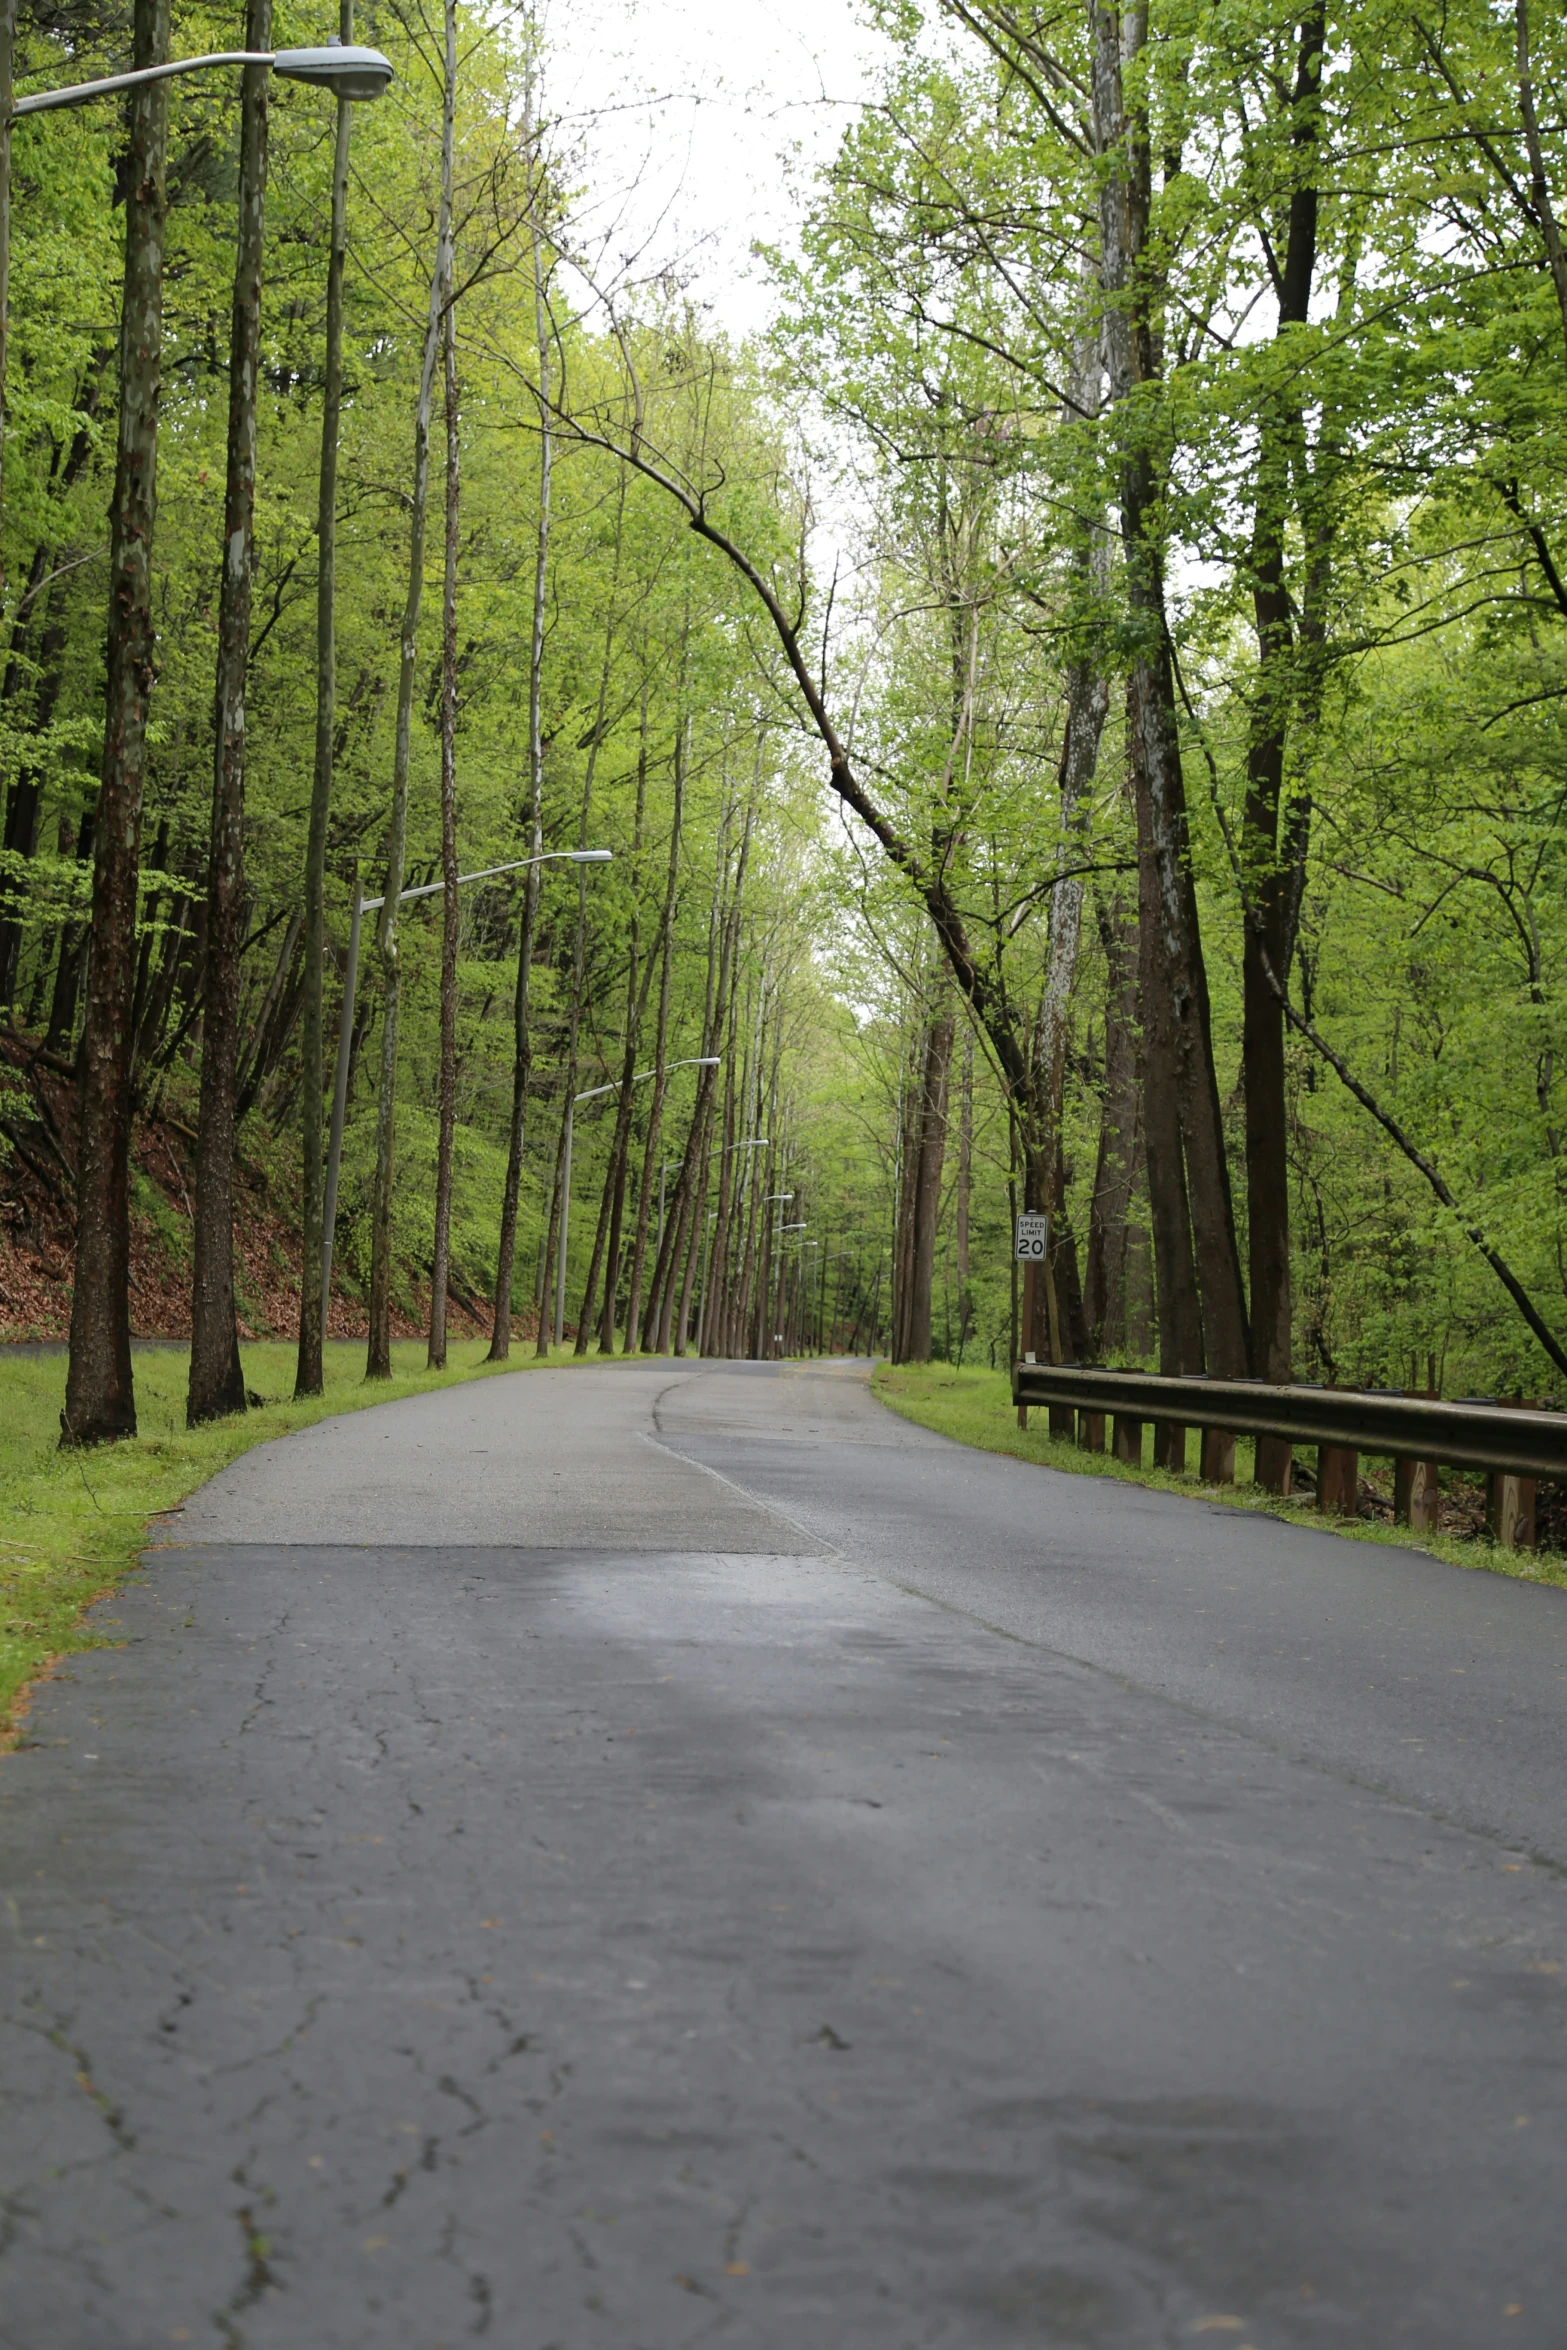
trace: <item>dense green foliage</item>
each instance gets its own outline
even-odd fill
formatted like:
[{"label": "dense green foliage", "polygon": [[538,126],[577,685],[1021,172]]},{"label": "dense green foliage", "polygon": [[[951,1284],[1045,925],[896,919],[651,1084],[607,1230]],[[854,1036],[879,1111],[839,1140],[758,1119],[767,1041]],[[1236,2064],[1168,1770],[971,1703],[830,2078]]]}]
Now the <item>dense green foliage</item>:
[{"label": "dense green foliage", "polygon": [[[1372,0],[1303,20],[1300,10],[1166,0],[1121,22],[1129,118],[1151,154],[1147,374],[1129,393],[1103,375],[1102,200],[1110,164],[1090,101],[1096,10],[885,1],[890,62],[812,197],[768,348],[738,351],[667,281],[596,286],[577,247],[547,61],[524,18],[464,17],[457,134],[459,857],[466,872],[528,848],[528,678],[544,425],[554,440],[541,681],[546,846],[604,846],[612,866],[545,869],[531,988],[531,1093],[513,1294],[521,1316],[543,1292],[563,1097],[717,1048],[720,1098],[704,1107],[691,1069],[636,1097],[625,1189],[621,1329],[638,1214],[656,1251],[659,1176],[685,1153],[693,1113],[707,1185],[681,1243],[694,1251],[692,1343],[722,1230],[734,1313],[724,1343],[895,1342],[918,1248],[929,1249],[929,1345],[1004,1362],[1016,1331],[1007,1235],[1022,1183],[1017,1089],[955,985],[908,873],[824,790],[820,753],[757,581],[771,585],[887,821],[937,869],[960,907],[996,1000],[1039,1065],[1058,1049],[1062,1226],[1089,1343],[1112,1353],[1154,1352],[1145,1167],[1135,1120],[1137,837],[1122,679],[1149,647],[1120,540],[1127,455],[1147,461],[1190,819],[1216,1072],[1246,1259],[1242,957],[1249,909],[1266,878],[1248,803],[1258,741],[1282,738],[1280,870],[1296,893],[1286,1051],[1294,1346],[1298,1375],[1536,1394],[1560,1383],[1471,1229],[1503,1257],[1550,1330],[1567,1338],[1561,972],[1567,263],[1554,273],[1567,51],[1557,16],[1457,0],[1436,25]],[[51,114],[15,128],[10,422],[1,547],[11,656],[0,697],[15,1030],[69,1061],[102,723],[102,532],[113,462],[118,116],[110,106]],[[201,1053],[200,999],[238,96],[226,76],[176,83],[157,557],[160,667],[144,828],[141,1099],[186,1108]],[[249,745],[241,1110],[287,1139],[314,1112],[299,1100],[297,911],[312,755],[316,474],[331,108],[281,86],[273,103]],[[339,970],[355,880],[381,888],[405,579],[408,483],[439,169],[440,67],[427,19],[387,0],[360,13],[398,68],[388,97],[358,111],[350,198],[349,365],[339,494],[338,705],[328,920]],[[464,892],[453,1273],[481,1301],[492,1285],[504,1177],[521,889],[514,880]],[[440,898],[405,916],[395,1226],[401,1280],[422,1277],[433,1239]],[[380,975],[366,952],[335,1264],[350,1292],[368,1281]],[[440,453],[434,468],[407,842],[410,883],[437,869]],[[111,69],[124,55],[118,18],[23,17],[21,88]],[[614,1095],[583,1108],[575,1139],[567,1321],[575,1325],[606,1179],[613,1180]],[[1097,679],[1105,708],[1085,799],[1062,801],[1073,675]],[[1315,255],[1305,316],[1285,317],[1284,257],[1308,189]],[[1276,524],[1288,642],[1262,660],[1256,604]],[[211,11],[176,11],[184,52],[235,38]],[[683,484],[753,570],[689,529]],[[912,1169],[934,1173],[932,1230],[919,1239]],[[551,384],[541,399],[536,294],[548,309]]]}]

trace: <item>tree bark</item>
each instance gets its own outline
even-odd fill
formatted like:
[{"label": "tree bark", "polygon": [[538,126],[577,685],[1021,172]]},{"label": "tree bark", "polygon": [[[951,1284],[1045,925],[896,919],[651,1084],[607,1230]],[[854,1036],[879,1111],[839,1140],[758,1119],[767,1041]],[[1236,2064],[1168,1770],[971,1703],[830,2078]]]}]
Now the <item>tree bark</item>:
[{"label": "tree bark", "polygon": [[[268,69],[245,68],[242,93],[236,266],[232,309],[224,535],[214,727],[214,769],[204,947],[202,1056],[194,1185],[192,1336],[187,1399],[187,1425],[245,1410],[246,1392],[239,1351],[234,1289],[233,1184],[240,978],[246,928],[244,837],[246,691],[250,634],[261,294],[268,138]],[[245,46],[254,52],[271,49],[271,0],[248,0]]]},{"label": "tree bark", "polygon": [[[530,245],[535,337],[541,396],[539,404],[539,501],[534,550],[533,600],[529,644],[528,703],[529,803],[527,833],[532,863],[526,875],[513,1015],[514,1063],[507,1164],[500,1225],[490,1361],[509,1360],[516,1229],[526,1137],[527,1098],[531,1074],[529,998],[541,882],[543,783],[542,683],[551,519],[552,464],[551,353],[536,199],[538,160],[530,151],[529,166],[535,175],[530,214]],[[526,130],[531,150],[534,131],[532,75],[527,92]]]},{"label": "tree bark", "polygon": [[[427,1368],[445,1368],[453,1154],[456,1116],[457,970],[460,915],[458,882],[456,766],[457,674],[456,600],[460,513],[460,440],[453,307],[449,298],[444,325],[446,455],[445,544],[442,627],[441,742],[441,855],[444,886],[440,998],[440,1054],[434,1248]],[[449,76],[455,80],[455,0],[447,0],[447,63]]]},{"label": "tree bark", "polygon": [[454,96],[449,86],[444,98],[440,188],[436,239],[416,406],[410,510],[409,573],[400,637],[399,685],[394,740],[394,763],[383,900],[377,926],[377,948],[383,975],[383,1015],[378,1095],[366,1378],[391,1377],[391,1305],[396,1094],[400,1017],[399,897],[404,884],[412,709],[416,678],[428,506],[430,420],[443,325],[452,279],[451,229],[454,158]]},{"label": "tree bark", "polygon": [[[1128,689],[1128,739],[1136,786],[1139,845],[1147,1153],[1159,1278],[1161,1368],[1208,1369],[1222,1376],[1244,1376],[1249,1366],[1249,1333],[1235,1231],[1190,851],[1158,528],[1154,446],[1159,423],[1154,309],[1156,285],[1149,256],[1151,171],[1145,119],[1126,106],[1121,65],[1138,59],[1148,39],[1145,0],[1119,13],[1089,0],[1096,145],[1107,164],[1100,181],[1100,233],[1108,371],[1119,431],[1119,499],[1130,611],[1138,633]],[[1198,1295],[1191,1290],[1186,1231],[1194,1242]]]},{"label": "tree bark", "polygon": [[662,1118],[667,1076],[666,1064],[685,776],[685,717],[677,710],[674,756],[674,787],[668,865],[661,919],[660,976],[652,1084],[633,1236],[632,1266],[627,1311],[627,1347],[635,1342],[648,1352],[651,1334],[642,1329],[642,1302],[651,1202],[662,1138]]},{"label": "tree bark", "polygon": [[[326,340],[317,527],[318,551],[315,757],[305,864],[305,996],[301,1078],[302,1262],[296,1398],[321,1394],[324,1386],[321,1281],[323,1237],[323,1175],[325,869],[334,765],[335,693],[335,574],[336,490],[341,401],[341,348],[351,101],[337,99],[326,316]],[[353,33],[353,0],[340,0],[340,36],[348,44]]]},{"label": "tree bark", "polygon": [[645,707],[639,745],[633,834],[625,1028],[621,1077],[605,1196],[608,1211],[604,1275],[605,1287],[599,1339],[601,1355],[613,1355],[615,1346],[623,1219],[633,1111],[633,1082],[652,960],[643,971],[640,956],[640,873],[647,779]]},{"label": "tree bark", "polygon": [[922,1363],[931,1360],[933,1280],[946,1135],[950,1059],[955,1030],[954,1015],[949,1005],[930,1021],[926,1031],[914,1129],[914,1159],[910,1230],[909,1296],[904,1359]]},{"label": "tree bark", "polygon": [[[151,560],[156,513],[157,422],[161,381],[162,277],[166,207],[167,83],[144,84],[130,95],[124,273],[120,336],[120,410],[110,535],[104,755],[94,834],[93,916],[80,1073],[76,1243],[63,1444],[91,1444],[135,1434],[136,1422],[129,1328],[129,1164],[139,842],[149,705],[156,676]],[[138,69],[164,62],[168,54],[169,0],[135,0],[133,64]]]},{"label": "tree bark", "polygon": [[1105,1040],[1101,1121],[1091,1206],[1084,1305],[1090,1348],[1095,1355],[1139,1351],[1132,1332],[1133,1312],[1129,1291],[1135,1250],[1147,1240],[1133,1231],[1132,1207],[1142,1160],[1142,1117],[1137,1048],[1137,929],[1117,900],[1099,904],[1099,928],[1106,961]]},{"label": "tree bark", "polygon": [[[1287,983],[1292,927],[1293,878],[1278,852],[1288,730],[1297,697],[1293,607],[1284,569],[1291,455],[1303,429],[1299,409],[1266,394],[1260,429],[1251,559],[1253,609],[1258,645],[1258,673],[1250,727],[1241,862],[1248,903],[1243,938],[1243,1020],[1252,1356],[1258,1377],[1287,1382],[1292,1374],[1289,1192],[1284,1012],[1264,970],[1266,966]],[[1290,150],[1294,172],[1282,266],[1276,276],[1279,339],[1308,324],[1316,261],[1319,206],[1315,172],[1326,14],[1318,0],[1301,23],[1291,107]]]}]

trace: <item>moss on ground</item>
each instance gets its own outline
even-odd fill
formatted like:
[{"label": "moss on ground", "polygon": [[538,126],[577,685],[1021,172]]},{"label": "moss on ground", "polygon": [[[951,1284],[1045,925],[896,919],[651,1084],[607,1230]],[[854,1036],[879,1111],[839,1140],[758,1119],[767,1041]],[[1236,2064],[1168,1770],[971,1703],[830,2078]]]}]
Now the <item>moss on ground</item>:
[{"label": "moss on ground", "polygon": [[873,1380],[875,1392],[891,1408],[919,1424],[956,1441],[1076,1475],[1105,1477],[1272,1515],[1286,1521],[1332,1530],[1349,1538],[1415,1549],[1466,1569],[1480,1569],[1567,1589],[1567,1558],[1503,1550],[1483,1536],[1417,1535],[1390,1523],[1368,1518],[1324,1520],[1310,1500],[1281,1500],[1254,1484],[1252,1440],[1237,1438],[1235,1484],[1221,1486],[1151,1468],[1135,1469],[1109,1456],[1086,1453],[1069,1440],[1050,1437],[1044,1407],[1034,1407],[1028,1430],[1018,1428],[1007,1373],[934,1364],[877,1367]]},{"label": "moss on ground", "polygon": [[[394,1343],[392,1380],[368,1385],[363,1378],[364,1342],[332,1341],[326,1349],[324,1396],[293,1402],[295,1348],[281,1341],[244,1347],[245,1376],[252,1389],[276,1401],[190,1432],[184,1424],[188,1350],[171,1346],[139,1351],[134,1359],[139,1435],[125,1443],[62,1453],[58,1441],[66,1373],[66,1354],[0,1353],[0,1738],[14,1729],[21,1692],[58,1655],[96,1642],[81,1620],[88,1604],[123,1581],[144,1545],[148,1525],[245,1450],[324,1418],[471,1379],[535,1367],[531,1343],[507,1366],[486,1366],[484,1339],[452,1343],[446,1372],[425,1371],[423,1340]],[[552,1359],[570,1361],[569,1347]]]}]

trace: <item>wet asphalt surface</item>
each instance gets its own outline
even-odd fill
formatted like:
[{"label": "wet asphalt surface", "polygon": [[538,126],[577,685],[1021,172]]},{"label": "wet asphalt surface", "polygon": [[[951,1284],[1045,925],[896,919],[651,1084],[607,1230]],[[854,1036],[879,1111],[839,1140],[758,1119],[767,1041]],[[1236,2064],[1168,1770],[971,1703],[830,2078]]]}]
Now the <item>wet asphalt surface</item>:
[{"label": "wet asphalt surface", "polygon": [[499,1379],[357,1414],[248,1455],[208,1487],[103,1620],[112,1639],[38,1694],[24,1749],[0,1763],[5,2118],[0,2139],[0,2343],[22,2350],[139,2350],[158,2343],[632,2350],[1179,2345],[1567,2346],[1567,1739],[1567,1594],[951,1447],[880,1410],[856,1370],[657,1364]]}]

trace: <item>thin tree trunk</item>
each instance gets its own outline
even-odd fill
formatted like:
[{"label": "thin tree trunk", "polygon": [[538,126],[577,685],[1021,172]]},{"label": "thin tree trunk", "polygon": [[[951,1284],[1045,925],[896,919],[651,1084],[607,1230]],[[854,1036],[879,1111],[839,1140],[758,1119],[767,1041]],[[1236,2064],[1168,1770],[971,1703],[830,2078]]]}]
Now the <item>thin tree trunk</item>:
[{"label": "thin tree trunk", "polygon": [[[965,1024],[960,1084],[959,1161],[955,1215],[955,1245],[959,1324],[958,1357],[960,1365],[973,1327],[974,1305],[971,1286],[970,1237],[974,1127],[973,1074],[974,1070],[974,1032],[971,1024]],[[824,1339],[824,1347],[828,1346],[829,1333]],[[834,1329],[839,1318],[835,1311]]]},{"label": "thin tree trunk", "polygon": [[[1254,616],[1258,642],[1258,674],[1248,748],[1248,770],[1241,856],[1250,904],[1243,934],[1243,1027],[1252,1355],[1258,1377],[1287,1382],[1292,1375],[1289,1192],[1284,1012],[1264,973],[1265,964],[1287,982],[1291,878],[1278,855],[1287,735],[1296,684],[1291,596],[1284,576],[1290,452],[1302,429],[1298,409],[1271,407],[1264,413],[1260,438],[1251,561]],[[1324,7],[1316,0],[1300,25],[1295,86],[1291,98],[1291,148],[1297,163],[1282,266],[1277,282],[1279,338],[1307,325],[1316,265],[1318,197],[1313,168],[1320,127],[1318,104],[1325,34]]]},{"label": "thin tree trunk", "polygon": [[946,1139],[949,1072],[955,1024],[950,1004],[929,1023],[925,1036],[912,1133],[914,1148],[909,1221],[909,1301],[904,1341],[904,1360],[929,1362],[932,1351],[932,1305],[936,1243]]},{"label": "thin tree trunk", "polygon": [[652,961],[642,971],[640,956],[640,872],[647,780],[645,694],[642,728],[640,733],[633,835],[625,1029],[621,1079],[605,1196],[608,1207],[604,1299],[600,1328],[600,1353],[612,1356],[615,1345],[623,1218],[633,1112],[633,1079]]},{"label": "thin tree trunk", "polygon": [[[129,1168],[138,866],[148,713],[155,674],[152,573],[162,321],[162,279],[166,202],[167,83],[144,84],[130,95],[124,271],[120,340],[120,408],[111,527],[104,753],[95,827],[93,911],[85,1025],[80,1063],[77,1222],[68,1372],[61,1442],[87,1445],[136,1433],[129,1319]],[[168,54],[169,0],[135,0],[133,64],[137,70],[164,62]]]},{"label": "thin tree trunk", "polygon": [[[341,402],[343,285],[346,253],[346,208],[352,102],[337,99],[327,297],[323,410],[318,503],[317,678],[315,757],[305,865],[305,992],[301,1082],[302,1266],[296,1398],[321,1394],[324,1385],[321,1280],[323,1237],[323,1175],[325,870],[334,762],[335,694],[335,573],[336,489]],[[353,39],[353,0],[340,0],[340,37],[345,44]]]},{"label": "thin tree trunk", "polygon": [[[652,1280],[650,1316],[656,1331],[656,1352],[670,1351],[676,1317],[677,1277],[685,1267],[678,1292],[688,1304],[692,1262],[688,1247],[696,1188],[704,1176],[718,1076],[717,1066],[704,1066],[699,1072],[696,1097]],[[724,1022],[730,928],[724,905],[731,806],[726,793],[715,856],[700,1048],[701,1058],[715,1063]]]},{"label": "thin tree trunk", "polygon": [[656,1178],[662,1131],[662,1115],[667,1078],[666,1065],[680,843],[683,815],[685,768],[685,719],[677,714],[674,759],[674,786],[668,867],[661,921],[660,983],[655,1042],[655,1063],[634,1232],[632,1267],[627,1312],[628,1349],[639,1336],[643,1351],[647,1351],[648,1334],[641,1331],[641,1311],[652,1191]]},{"label": "thin tree trunk", "polygon": [[[557,1344],[562,1342],[570,1223],[569,1150],[573,1129],[580,1023],[585,991],[586,929],[586,868],[580,865],[562,1114],[557,1140],[550,1228],[551,1246],[558,1250],[552,1306],[548,1280],[536,1347],[540,1358],[548,1354],[551,1331]],[[624,501],[622,497],[617,520],[616,559],[607,623],[595,721],[587,760],[579,818],[578,847],[587,847],[597,760],[604,733],[616,626],[615,589],[618,583]]]},{"label": "thin tree trunk", "polygon": [[[567,1280],[570,1231],[570,1149],[573,1136],[580,1026],[585,996],[586,941],[586,868],[579,866],[577,903],[561,1121],[557,1137],[551,1227],[552,1244],[558,1255],[554,1292],[546,1285],[545,1314],[541,1319],[536,1350],[541,1357],[548,1353],[551,1333],[556,1344],[564,1342],[563,1302]],[[596,746],[589,759],[579,822],[579,846],[586,846]]]},{"label": "thin tree trunk", "polygon": [[[458,882],[456,765],[457,671],[456,600],[460,512],[460,442],[453,306],[448,298],[444,330],[446,453],[445,548],[442,629],[441,746],[441,852],[444,886],[440,1000],[440,1056],[434,1248],[427,1368],[445,1368],[453,1153],[456,1117],[457,973],[460,914]],[[447,61],[449,74],[455,79],[455,0],[447,0]]]},{"label": "thin tree trunk", "polygon": [[399,687],[394,739],[394,762],[383,899],[377,926],[377,948],[383,976],[383,1013],[377,1111],[366,1378],[391,1377],[391,1306],[396,1094],[400,1017],[399,899],[404,883],[412,708],[416,679],[428,505],[430,420],[443,325],[453,273],[451,239],[455,93],[449,82],[445,95],[437,233],[416,406],[410,510],[409,573],[400,638]]},{"label": "thin tree trunk", "polygon": [[539,160],[532,150],[535,128],[531,69],[526,102],[526,127],[533,177],[529,231],[536,350],[539,373],[539,482],[528,678],[529,854],[535,861],[527,870],[513,1011],[514,1063],[507,1166],[500,1225],[492,1341],[488,1360],[499,1362],[509,1360],[516,1228],[526,1136],[527,1097],[531,1071],[529,996],[541,882],[543,784],[542,682],[550,541],[554,426],[550,406],[552,355],[537,208]]},{"label": "thin tree trunk", "polygon": [[[250,633],[262,264],[267,170],[269,73],[265,67],[248,67],[243,78],[238,205],[238,245],[232,314],[224,545],[220,598],[213,785],[204,950],[202,1056],[195,1169],[192,1328],[187,1403],[187,1425],[246,1409],[234,1296],[233,1181],[240,977],[246,927],[244,841],[246,692]],[[254,52],[271,48],[271,0],[249,0],[244,45]]]}]

